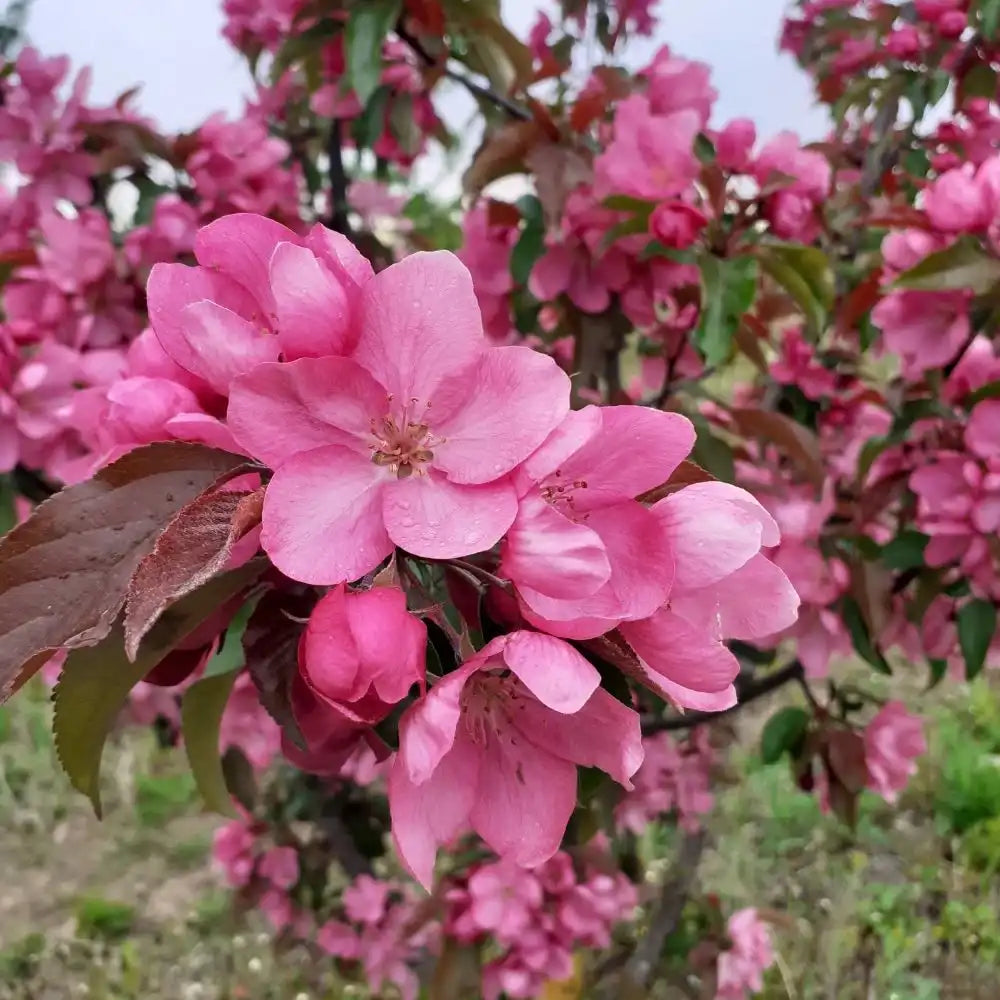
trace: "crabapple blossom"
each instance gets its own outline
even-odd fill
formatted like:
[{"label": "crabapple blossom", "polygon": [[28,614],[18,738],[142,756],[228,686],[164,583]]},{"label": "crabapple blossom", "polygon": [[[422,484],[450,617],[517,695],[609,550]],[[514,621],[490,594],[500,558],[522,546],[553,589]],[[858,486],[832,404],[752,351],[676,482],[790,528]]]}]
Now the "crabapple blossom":
[{"label": "crabapple blossom", "polygon": [[908,712],[901,702],[893,701],[886,704],[869,723],[864,732],[865,759],[869,777],[869,787],[890,802],[895,802],[900,792],[916,772],[916,759],[926,753],[927,745],[922,720]]}]

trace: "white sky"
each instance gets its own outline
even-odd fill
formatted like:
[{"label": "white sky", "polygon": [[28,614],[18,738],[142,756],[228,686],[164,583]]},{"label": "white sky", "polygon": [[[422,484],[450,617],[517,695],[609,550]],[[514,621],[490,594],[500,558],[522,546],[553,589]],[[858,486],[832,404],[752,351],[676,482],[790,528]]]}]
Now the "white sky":
[{"label": "white sky", "polygon": [[[220,34],[222,21],[220,0],[34,0],[28,28],[31,41],[46,54],[68,53],[76,66],[92,65],[94,74],[93,99],[103,103],[141,82],[140,107],[169,131],[188,131],[219,108],[237,114],[249,89],[248,70]],[[715,124],[739,116],[753,118],[762,137],[790,127],[807,138],[819,138],[825,130],[825,115],[813,106],[808,83],[789,57],[777,54],[775,44],[786,0],[661,0],[661,25],[657,39],[635,42],[628,61],[637,66],[645,63],[657,46],[667,41],[678,55],[705,60],[713,67],[713,82],[720,94],[714,117]],[[507,22],[523,36],[535,17],[536,0],[502,0]],[[466,106],[460,95],[451,94],[438,106],[452,125],[462,124]]]}]

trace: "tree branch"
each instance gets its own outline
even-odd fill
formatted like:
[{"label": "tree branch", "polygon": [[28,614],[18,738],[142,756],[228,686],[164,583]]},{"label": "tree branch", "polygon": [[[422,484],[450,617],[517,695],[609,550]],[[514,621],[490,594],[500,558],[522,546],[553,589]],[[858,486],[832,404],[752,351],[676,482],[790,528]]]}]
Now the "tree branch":
[{"label": "tree branch", "polygon": [[330,184],[330,209],[329,222],[331,229],[348,236],[352,236],[352,229],[349,218],[349,207],[347,196],[348,178],[344,167],[342,150],[343,134],[343,124],[341,119],[335,118],[331,123],[327,149],[328,159],[328,172]]},{"label": "tree branch", "polygon": [[397,36],[409,46],[413,51],[427,66],[440,68],[445,76],[461,85],[474,95],[488,101],[503,110],[512,117],[524,121],[532,120],[532,113],[500,94],[460,72],[449,67],[446,60],[440,62],[423,46],[422,42],[411,34],[400,24],[395,29]]},{"label": "tree branch", "polygon": [[738,686],[738,702],[730,708],[719,712],[688,712],[684,714],[666,718],[658,716],[642,716],[642,731],[645,736],[666,731],[677,731],[689,729],[703,723],[714,721],[725,715],[738,711],[750,703],[792,682],[806,684],[804,670],[800,661],[796,660],[783,668],[756,681],[751,679],[746,683]]},{"label": "tree branch", "polygon": [[700,859],[706,844],[706,833],[702,830],[695,833],[686,834],[674,863],[673,876],[662,883],[659,899],[652,913],[646,934],[637,944],[634,952],[626,964],[625,977],[637,986],[649,985],[667,939],[676,928],[682,915],[688,894],[695,879]]}]

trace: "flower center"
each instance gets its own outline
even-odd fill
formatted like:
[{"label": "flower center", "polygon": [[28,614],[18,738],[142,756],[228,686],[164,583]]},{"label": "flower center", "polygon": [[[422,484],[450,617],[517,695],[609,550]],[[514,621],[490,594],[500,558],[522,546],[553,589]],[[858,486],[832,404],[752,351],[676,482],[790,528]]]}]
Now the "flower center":
[{"label": "flower center", "polygon": [[379,421],[372,419],[371,430],[374,441],[370,446],[372,453],[372,461],[378,465],[388,467],[401,480],[415,473],[422,474],[425,465],[433,459],[434,455],[432,448],[444,442],[432,435],[427,424],[419,420],[411,419],[411,414],[419,401],[415,398],[397,415],[390,411]]},{"label": "flower center", "polygon": [[589,515],[579,512],[576,508],[575,494],[578,489],[585,489],[589,486],[585,480],[565,481],[561,471],[557,470],[554,474],[540,489],[542,498],[569,519],[575,522],[587,520]]},{"label": "flower center", "polygon": [[479,746],[485,746],[490,738],[509,732],[508,716],[519,696],[516,679],[512,675],[495,672],[480,672],[467,682],[460,697],[460,705],[466,730],[473,742]]}]

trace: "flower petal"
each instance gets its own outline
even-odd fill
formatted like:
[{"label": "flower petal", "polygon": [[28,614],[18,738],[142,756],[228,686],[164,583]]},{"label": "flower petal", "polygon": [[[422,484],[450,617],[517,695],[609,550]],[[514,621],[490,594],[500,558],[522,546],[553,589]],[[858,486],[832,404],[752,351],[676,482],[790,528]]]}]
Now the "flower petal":
[{"label": "flower petal", "polygon": [[557,638],[537,632],[517,631],[509,635],[503,649],[503,660],[512,672],[541,704],[556,713],[571,714],[580,711],[600,684],[600,675],[596,668],[569,644]]},{"label": "flower petal", "polygon": [[270,259],[277,245],[283,242],[299,244],[301,240],[288,228],[266,217],[249,213],[236,213],[222,217],[202,228],[198,233],[195,242],[195,257],[203,267],[219,272],[238,282],[252,294],[259,303],[269,324],[273,323],[276,310],[275,301],[270,289],[269,272]]},{"label": "flower petal", "polygon": [[642,406],[621,405],[601,408],[601,428],[577,451],[563,462],[560,470],[565,481],[585,481],[588,487],[577,491],[575,497],[578,508],[584,511],[635,497],[666,482],[694,445],[695,434],[693,425],[686,417]]},{"label": "flower petal", "polygon": [[330,357],[302,359],[291,363],[262,365],[234,382],[231,391],[227,421],[235,437],[256,458],[274,468],[293,455],[319,447],[336,444],[356,451],[370,461],[371,424],[384,415],[386,404],[385,392],[366,371],[349,359]]},{"label": "flower petal", "polygon": [[624,623],[620,627],[621,633],[642,661],[646,681],[653,689],[662,691],[683,707],[700,708],[690,697],[683,701],[684,692],[718,695],[728,691],[739,672],[739,664],[734,655],[708,632],[694,627],[665,607],[642,621]]},{"label": "flower petal", "polygon": [[477,796],[470,817],[473,828],[499,857],[525,867],[533,867],[547,860],[558,850],[576,802],[577,778],[575,765],[552,755],[523,739],[512,740],[494,736],[483,749],[478,778]]},{"label": "flower petal", "polygon": [[587,406],[579,410],[570,411],[559,425],[546,440],[524,463],[523,470],[529,479],[535,482],[540,482],[560,468],[571,456],[585,445],[590,438],[599,433],[602,425],[602,407],[594,406]]},{"label": "flower petal", "polygon": [[502,572],[517,584],[559,599],[572,599],[589,596],[597,591],[610,577],[611,569],[601,537],[587,526],[572,521],[543,500],[536,489],[520,500],[517,516],[506,537],[503,551]]},{"label": "flower petal", "polygon": [[445,440],[434,448],[434,465],[456,483],[479,483],[490,482],[510,472],[544,441],[569,411],[570,380],[552,358],[530,348],[512,346],[492,348],[485,352],[475,369],[442,380],[434,396],[434,410],[427,416],[435,435]]},{"label": "flower petal", "polygon": [[374,270],[370,262],[347,237],[320,224],[315,224],[306,238],[306,244],[323,262],[333,276],[343,284],[351,286],[353,291],[359,289],[374,276]]},{"label": "flower petal", "polygon": [[389,776],[388,792],[393,840],[400,859],[417,880],[429,891],[432,885],[435,858],[438,845],[446,844],[468,827],[479,780],[480,756],[476,747],[467,740],[461,740],[441,759],[433,774],[422,784],[414,784],[409,778],[405,764],[398,755]]},{"label": "flower petal", "polygon": [[310,250],[290,243],[279,243],[270,261],[270,282],[276,305],[279,341],[284,359],[290,361],[300,358],[347,354],[354,345],[356,334],[353,326],[348,293],[321,264]]},{"label": "flower petal", "polygon": [[382,491],[386,482],[385,472],[365,457],[339,446],[328,446],[294,455],[275,472],[265,495],[261,544],[277,568],[293,579],[312,584],[325,585],[355,580],[372,570],[391,553],[393,547],[382,521]]},{"label": "flower petal", "polygon": [[633,787],[630,780],[641,765],[644,755],[639,715],[599,687],[575,714],[565,715],[545,710],[539,703],[526,698],[515,719],[518,729],[531,743],[555,756],[586,767],[599,767],[627,789]]},{"label": "flower petal", "polygon": [[654,504],[651,509],[667,529],[674,550],[676,563],[674,586],[676,590],[695,589],[717,582],[743,565],[764,546],[774,546],[781,540],[778,528],[772,517],[752,495],[740,488],[719,482],[704,482],[690,485]]},{"label": "flower petal", "polygon": [[415,475],[406,479],[390,481],[385,490],[383,511],[386,528],[394,543],[412,554],[432,558],[455,558],[487,550],[497,543],[514,520],[518,508],[514,487],[506,480],[484,485],[467,486],[454,484],[433,472],[428,475]]},{"label": "flower petal", "polygon": [[441,251],[415,253],[383,270],[363,287],[361,334],[354,358],[374,376],[401,405],[415,398],[425,405],[442,379],[469,367],[486,348],[480,312],[469,271],[451,253]]},{"label": "flower petal", "polygon": [[279,350],[278,340],[270,334],[263,333],[236,313],[211,300],[202,300],[182,309],[180,331],[187,344],[187,365],[190,371],[204,379],[219,395],[228,396],[233,379],[248,372],[261,363],[277,361]]},{"label": "flower petal", "polygon": [[671,610],[694,626],[705,629],[720,639],[750,639],[768,637],[792,626],[798,617],[799,598],[788,578],[781,569],[763,555],[758,554],[731,575],[708,587],[676,594],[671,599]]}]

